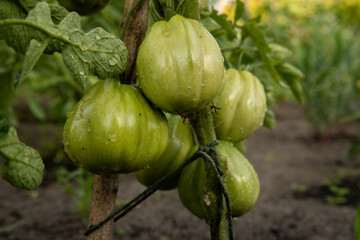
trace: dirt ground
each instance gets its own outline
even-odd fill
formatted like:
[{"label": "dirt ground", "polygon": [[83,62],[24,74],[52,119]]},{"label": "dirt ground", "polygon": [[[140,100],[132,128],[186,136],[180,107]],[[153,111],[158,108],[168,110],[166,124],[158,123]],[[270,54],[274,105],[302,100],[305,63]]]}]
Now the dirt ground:
[{"label": "dirt ground", "polygon": [[[256,207],[246,215],[234,221],[235,238],[241,240],[354,240],[354,222],[357,204],[360,199],[359,190],[360,183],[358,175],[346,169],[360,169],[360,164],[346,162],[345,158],[351,142],[358,132],[354,127],[344,128],[342,132],[332,136],[329,141],[317,141],[312,138],[310,129],[303,119],[300,108],[289,104],[283,104],[275,109],[277,114],[277,125],[274,131],[262,129],[248,139],[247,158],[251,161],[258,174],[261,185],[261,192]],[[0,239],[17,240],[75,240],[86,239],[83,235],[85,228],[78,214],[74,211],[75,201],[62,193],[61,189],[46,179],[39,188],[29,192],[13,188],[0,179],[0,229],[6,226],[11,226],[0,234]],[[195,240],[210,239],[209,229],[205,222],[190,214],[181,204],[176,190],[165,192],[158,192],[116,223],[114,239],[165,240]],[[348,204],[336,205],[327,203],[324,198],[331,193],[322,185],[325,178],[340,172],[352,176],[348,186],[356,186],[348,195]],[[144,189],[132,175],[125,175],[121,177],[118,196],[119,200],[127,200],[139,193]],[[32,141],[28,139],[30,146]]]}]

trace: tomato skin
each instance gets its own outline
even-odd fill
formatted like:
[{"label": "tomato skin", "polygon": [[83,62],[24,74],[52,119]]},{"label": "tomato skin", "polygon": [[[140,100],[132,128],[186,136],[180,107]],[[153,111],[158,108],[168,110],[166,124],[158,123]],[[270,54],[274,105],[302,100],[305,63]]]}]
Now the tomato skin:
[{"label": "tomato skin", "polygon": [[215,106],[218,108],[217,113],[213,115],[214,119],[215,130],[218,138],[235,142],[241,141],[247,138],[261,126],[267,109],[266,100],[266,95],[263,86],[256,76],[247,71],[242,71],[240,72],[234,69],[228,69],[225,74],[224,81],[222,87],[214,101]]},{"label": "tomato skin", "polygon": [[59,3],[68,10],[70,11],[74,11],[78,12],[81,15],[89,15],[94,14],[98,12],[104,8],[110,1],[111,0],[58,0]]},{"label": "tomato skin", "polygon": [[117,80],[109,79],[104,81],[100,81],[93,86],[67,115],[67,120],[65,124],[63,135],[63,141],[66,152],[73,161],[78,165],[94,173],[127,173],[142,169],[148,166],[164,152],[168,141],[168,130],[167,121],[164,115],[160,110],[152,108],[148,102],[143,96],[139,88],[121,83]]},{"label": "tomato skin", "polygon": [[[220,163],[224,171],[223,181],[229,195],[230,202],[233,217],[239,217],[250,211],[254,206],[259,196],[260,186],[256,172],[250,163],[235,147],[231,142],[221,140],[217,148],[220,158]],[[206,192],[206,176],[204,160],[198,159],[183,170],[180,177],[178,185],[178,194],[184,206],[192,213],[200,218],[205,218],[205,208],[204,195]]]},{"label": "tomato skin", "polygon": [[215,39],[206,29],[202,24],[192,19],[187,19],[178,15],[174,15],[168,22],[164,21],[157,22],[151,27],[139,49],[136,72],[138,76],[140,85],[147,97],[156,105],[165,111],[176,113],[184,113],[199,109],[208,104],[212,101],[220,89],[223,79],[224,72],[223,57],[220,49]]},{"label": "tomato skin", "polygon": [[[149,168],[136,172],[135,175],[138,181],[144,185],[148,187],[155,183],[158,180],[177,169],[177,168],[187,160],[190,150],[194,147],[195,143],[194,138],[192,127],[188,123],[184,125],[182,118],[178,115],[172,115],[168,114],[169,138],[166,150]],[[175,181],[165,185],[161,190],[169,190],[175,188],[177,185],[177,179]]]}]

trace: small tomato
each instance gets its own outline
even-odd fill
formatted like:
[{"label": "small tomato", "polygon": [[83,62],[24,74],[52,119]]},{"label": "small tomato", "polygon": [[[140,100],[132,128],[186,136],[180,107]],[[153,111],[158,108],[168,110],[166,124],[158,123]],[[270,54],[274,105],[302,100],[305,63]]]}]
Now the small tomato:
[{"label": "small tomato", "polygon": [[225,74],[224,81],[222,87],[214,101],[215,105],[218,109],[214,115],[214,120],[215,130],[218,138],[221,139],[237,142],[245,139],[258,129],[263,123],[264,116],[267,109],[266,100],[266,96],[263,85],[256,76],[247,71],[242,71],[240,72],[234,69],[228,69]]},{"label": "small tomato", "polygon": [[[220,145],[217,146],[220,159],[220,164],[224,173],[223,180],[224,183],[229,196],[233,217],[239,217],[250,211],[254,207],[259,195],[260,187],[258,177],[254,169],[250,163],[234,146],[231,142],[225,141],[220,141]],[[205,218],[205,213],[207,206],[205,202],[206,186],[206,178],[205,165],[203,159],[198,159],[188,166],[182,171],[178,186],[178,194],[184,206],[192,213],[200,218]]]},{"label": "small tomato", "polygon": [[[137,180],[141,183],[146,186],[150,186],[163,177],[171,173],[175,170],[182,164],[186,161],[190,151],[193,147],[195,145],[193,132],[192,127],[188,124],[184,124],[183,121],[179,115],[174,115],[168,114],[169,136],[167,147],[164,153],[148,168],[135,173]],[[165,190],[169,190],[177,186],[177,178],[175,181],[168,184],[160,189]]]}]

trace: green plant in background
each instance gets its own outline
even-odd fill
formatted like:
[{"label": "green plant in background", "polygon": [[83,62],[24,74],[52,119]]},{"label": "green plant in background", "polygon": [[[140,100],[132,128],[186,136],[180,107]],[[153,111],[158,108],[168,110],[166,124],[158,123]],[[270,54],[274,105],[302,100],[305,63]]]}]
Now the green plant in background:
[{"label": "green plant in background", "polygon": [[347,198],[346,198],[350,191],[350,189],[349,188],[340,186],[341,182],[341,180],[339,179],[331,179],[325,178],[323,184],[331,193],[331,194],[326,196],[326,200],[328,203],[337,204],[343,204],[347,202]]},{"label": "green plant in background", "polygon": [[81,219],[85,225],[87,218],[89,210],[91,194],[91,187],[93,179],[93,175],[81,168],[71,171],[68,170],[64,167],[59,167],[56,172],[57,181],[61,186],[65,194],[74,198],[76,204],[74,210],[80,213]]},{"label": "green plant in background", "polygon": [[[332,4],[330,8],[323,3],[312,5],[311,11],[299,11],[291,4],[278,4],[282,7],[273,10],[274,6],[270,1],[266,1],[262,10],[267,12],[268,20],[273,23],[266,31],[269,36],[293,50],[295,54],[290,56],[290,61],[299,67],[304,74],[304,78],[300,81],[304,95],[304,111],[308,122],[312,125],[316,135],[325,136],[331,128],[336,127],[345,122],[353,121],[360,117],[358,113],[360,109],[358,80],[360,79],[360,58],[358,54],[360,50],[360,39],[359,28],[354,22],[360,22],[357,12],[360,4],[353,1],[350,5],[340,2]],[[285,98],[290,96],[283,91]]]}]

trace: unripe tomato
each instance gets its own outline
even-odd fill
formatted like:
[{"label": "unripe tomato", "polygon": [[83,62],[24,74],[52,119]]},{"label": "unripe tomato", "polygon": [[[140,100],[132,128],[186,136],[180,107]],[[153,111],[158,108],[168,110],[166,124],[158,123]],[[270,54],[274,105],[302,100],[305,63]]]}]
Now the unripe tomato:
[{"label": "unripe tomato", "polygon": [[[178,168],[182,164],[187,160],[190,151],[195,145],[192,127],[188,124],[184,124],[180,116],[178,115],[172,115],[168,114],[169,138],[168,142],[167,147],[164,153],[148,168],[135,173],[135,175],[139,182],[148,187],[150,186],[163,177],[169,174]],[[168,190],[174,188],[177,184],[177,180],[173,181],[161,188],[163,190]]]},{"label": "unripe tomato", "polygon": [[224,72],[223,59],[220,49],[216,41],[201,23],[191,19],[187,19],[177,14],[168,21],[160,21],[156,23],[151,27],[139,49],[136,72],[138,76],[141,87],[148,98],[156,105],[165,111],[181,113],[189,112],[200,108],[210,103],[214,98],[220,89],[223,79]]},{"label": "unripe tomato", "polygon": [[163,113],[159,110],[152,108],[137,87],[120,83],[116,80],[110,79],[105,81],[100,81],[94,85],[74,107],[68,114],[63,133],[63,141],[66,152],[75,163],[94,173],[127,173],[142,169],[148,166],[164,152],[167,145],[168,137],[168,130],[167,121]]},{"label": "unripe tomato", "polygon": [[229,140],[233,142],[237,142],[245,139],[258,129],[262,125],[266,110],[266,95],[262,84],[257,77],[247,71],[242,71],[240,72],[234,69],[228,69],[225,74],[224,81],[222,87],[214,101],[214,103],[218,110],[216,114],[214,114],[214,122],[216,134],[219,139]]},{"label": "unripe tomato", "polygon": [[[223,171],[224,172],[223,181],[229,196],[233,217],[239,217],[250,211],[254,206],[258,198],[260,187],[257,175],[254,169],[247,159],[237,150],[231,142],[225,141],[219,141],[222,143],[216,147],[219,154],[221,166],[224,166]],[[179,196],[184,206],[192,213],[200,218],[205,218],[206,205],[205,201],[206,187],[206,178],[205,165],[203,159],[198,159],[183,170],[178,185],[178,190]]]},{"label": "unripe tomato", "polygon": [[71,11],[75,11],[79,13],[81,15],[90,15],[96,13],[105,7],[110,1],[111,0],[58,0],[59,3],[68,10]]}]

